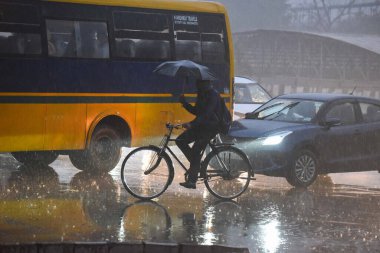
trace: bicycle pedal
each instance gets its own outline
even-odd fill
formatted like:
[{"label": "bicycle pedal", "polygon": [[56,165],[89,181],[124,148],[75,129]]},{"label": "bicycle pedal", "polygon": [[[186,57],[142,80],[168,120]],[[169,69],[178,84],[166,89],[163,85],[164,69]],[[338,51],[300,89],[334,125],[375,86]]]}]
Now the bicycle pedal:
[{"label": "bicycle pedal", "polygon": [[252,177],[251,180],[256,180],[256,178]]}]

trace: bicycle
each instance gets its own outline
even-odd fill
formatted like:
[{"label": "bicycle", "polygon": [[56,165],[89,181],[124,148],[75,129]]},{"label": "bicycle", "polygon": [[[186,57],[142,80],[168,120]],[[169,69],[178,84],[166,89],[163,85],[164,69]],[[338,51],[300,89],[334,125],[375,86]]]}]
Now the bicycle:
[{"label": "bicycle", "polygon": [[[186,178],[188,170],[167,144],[176,140],[171,138],[173,130],[181,128],[181,125],[174,125],[167,123],[166,127],[168,131],[164,136],[159,146],[151,145],[136,148],[127,155],[122,164],[121,171],[121,176],[122,182],[126,190],[133,196],[143,200],[149,200],[160,196],[168,187],[172,182],[174,178],[174,169],[173,162],[168,153],[169,152],[184,170]],[[244,152],[237,148],[231,143],[216,143],[215,138],[209,142],[209,152],[201,162],[201,173],[203,182],[210,193],[218,198],[225,200],[230,200],[239,196],[247,189],[254,174],[249,160]],[[205,149],[202,154],[202,158],[205,151]]]}]

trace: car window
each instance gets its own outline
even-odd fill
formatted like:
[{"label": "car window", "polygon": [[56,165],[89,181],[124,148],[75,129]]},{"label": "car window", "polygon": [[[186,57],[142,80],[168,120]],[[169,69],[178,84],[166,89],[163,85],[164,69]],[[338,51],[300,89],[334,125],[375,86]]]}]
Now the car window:
[{"label": "car window", "polygon": [[380,120],[380,106],[376,104],[366,103],[359,103],[362,115],[363,115],[363,121],[366,122],[379,122]]},{"label": "car window", "polygon": [[333,106],[326,114],[326,120],[336,119],[340,120],[342,125],[346,125],[353,124],[356,122],[354,106],[352,103],[341,103],[343,104],[338,104]]},{"label": "car window", "polygon": [[254,103],[264,103],[268,101],[271,98],[263,88],[256,84],[252,84],[254,85],[247,85],[249,90],[250,90],[251,98]]},{"label": "car window", "polygon": [[249,84],[243,85],[235,84],[234,89],[235,95],[234,99],[234,102],[239,104],[250,103],[264,103],[271,99],[269,95],[260,85],[252,83],[253,84]]},{"label": "car window", "polygon": [[245,86],[241,85],[235,85],[235,88],[234,93],[235,91],[234,102],[237,103],[241,103],[239,104],[246,103],[251,103],[253,102],[251,97],[249,89]]}]

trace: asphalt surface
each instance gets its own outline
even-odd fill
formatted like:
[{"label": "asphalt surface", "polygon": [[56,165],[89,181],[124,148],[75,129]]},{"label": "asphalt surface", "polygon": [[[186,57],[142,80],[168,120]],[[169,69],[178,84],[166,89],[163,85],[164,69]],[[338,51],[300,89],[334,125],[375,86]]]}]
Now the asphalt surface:
[{"label": "asphalt surface", "polygon": [[[306,190],[291,188],[283,178],[258,176],[256,181],[251,182],[249,190],[235,201],[220,201],[211,195],[203,185],[199,184],[196,190],[184,189],[177,184],[183,180],[183,172],[177,167],[175,181],[162,196],[150,202],[142,202],[130,196],[123,187],[120,178],[120,164],[108,174],[95,175],[82,172],[72,166],[67,156],[61,156],[48,167],[27,167],[17,162],[8,154],[0,155],[0,243],[59,242],[94,242],[98,241],[117,242],[143,241],[166,243],[191,243],[205,245],[212,245],[216,244],[249,248],[253,252],[380,252],[380,174],[376,172],[349,173],[320,176],[314,184]],[[123,158],[127,154],[128,150],[124,150]]]}]

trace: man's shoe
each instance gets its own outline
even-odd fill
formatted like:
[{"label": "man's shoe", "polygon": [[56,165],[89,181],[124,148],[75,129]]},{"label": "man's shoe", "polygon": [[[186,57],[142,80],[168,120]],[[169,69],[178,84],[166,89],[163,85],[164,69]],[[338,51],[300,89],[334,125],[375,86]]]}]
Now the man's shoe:
[{"label": "man's shoe", "polygon": [[186,188],[192,189],[196,189],[196,183],[188,181],[186,181],[182,183],[179,183],[180,185]]}]

